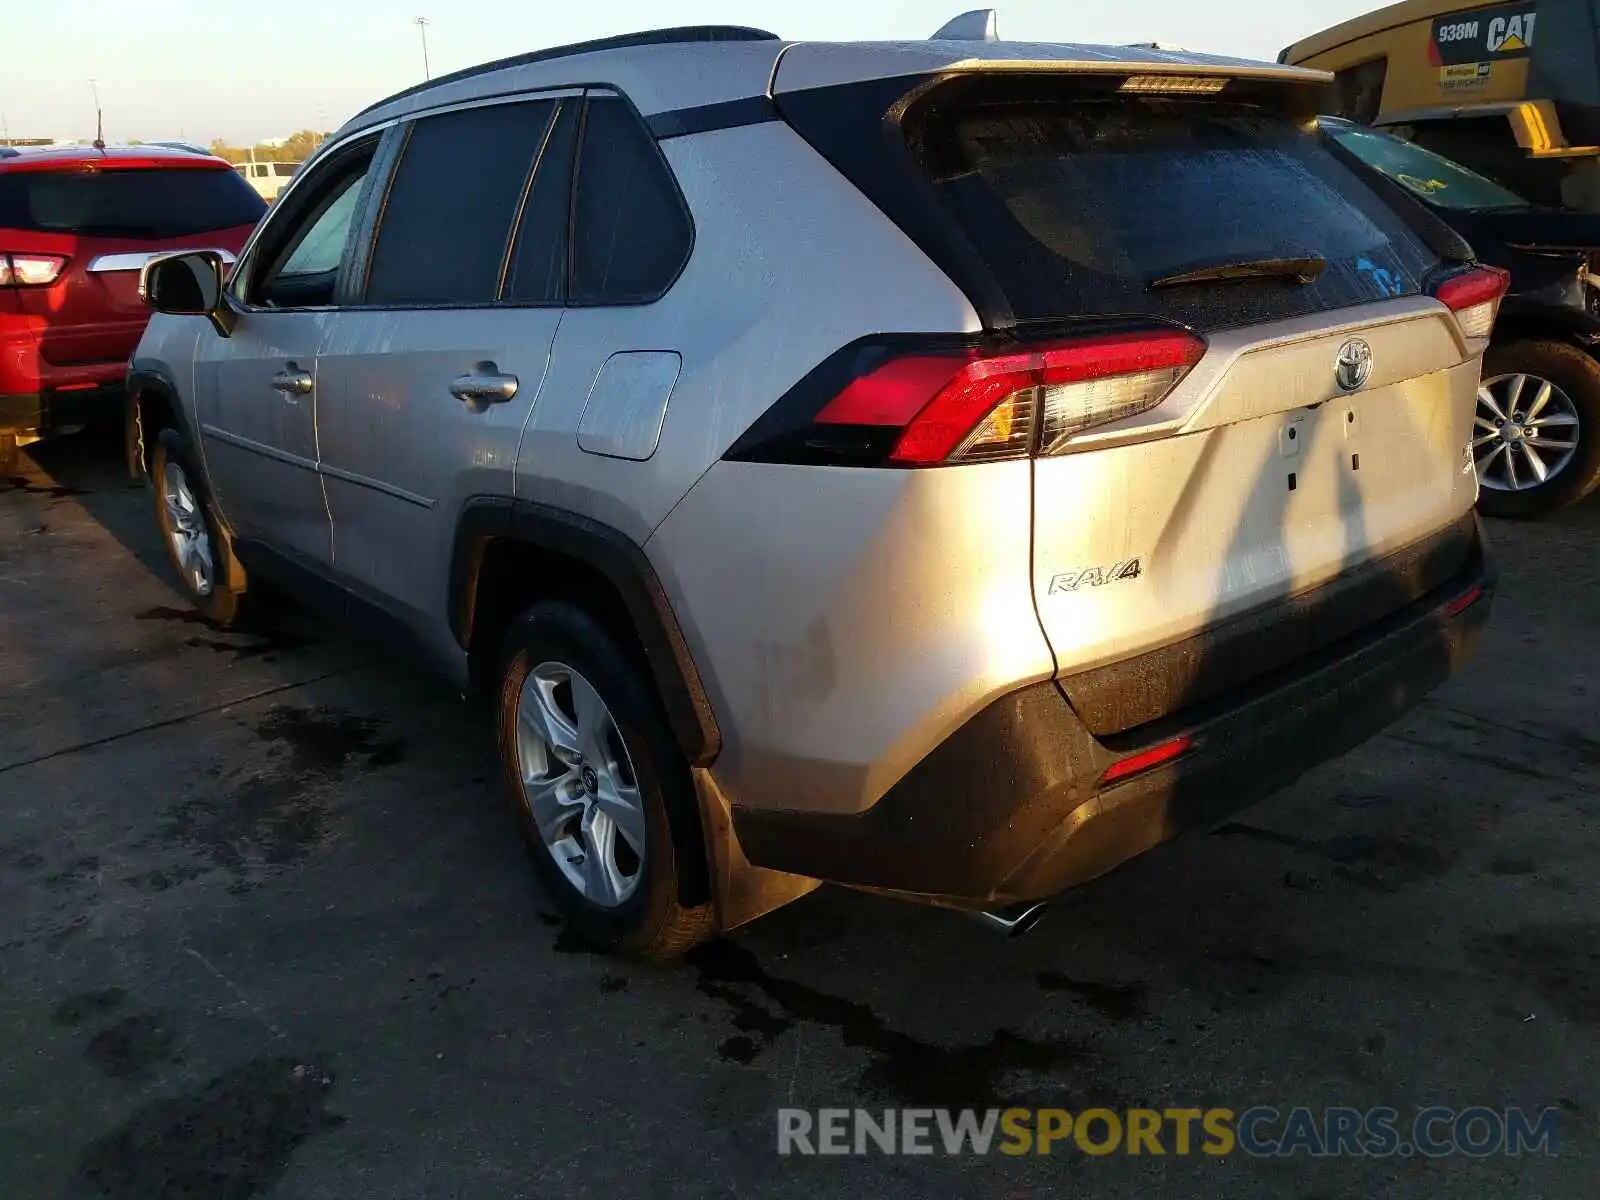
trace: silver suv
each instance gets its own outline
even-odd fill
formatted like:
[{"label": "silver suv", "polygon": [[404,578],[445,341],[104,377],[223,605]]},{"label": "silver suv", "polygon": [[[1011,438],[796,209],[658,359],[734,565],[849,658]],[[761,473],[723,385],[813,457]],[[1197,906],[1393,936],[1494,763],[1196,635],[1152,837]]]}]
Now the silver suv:
[{"label": "silver suv", "polygon": [[306,163],[227,273],[204,252],[154,262],[141,283],[155,317],[131,367],[129,441],[178,573],[208,619],[231,625],[263,581],[404,639],[464,690],[493,697],[506,785],[547,888],[593,945],[664,956],[830,882],[981,913],[1014,930],[1031,922],[1040,901],[1259,797],[1372,734],[1462,664],[1490,608],[1470,445],[1480,359],[1505,283],[1424,210],[1363,182],[1322,143],[1313,120],[1324,74],[1153,49],[1002,43],[960,24],[925,42],[818,45],[722,26],[664,31],[524,55],[431,81],[359,113]]}]

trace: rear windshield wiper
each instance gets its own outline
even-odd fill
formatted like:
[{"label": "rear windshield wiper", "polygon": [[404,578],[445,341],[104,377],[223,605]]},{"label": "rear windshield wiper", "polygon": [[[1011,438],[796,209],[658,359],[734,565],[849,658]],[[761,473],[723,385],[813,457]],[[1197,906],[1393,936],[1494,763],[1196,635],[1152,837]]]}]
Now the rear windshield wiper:
[{"label": "rear windshield wiper", "polygon": [[1210,265],[1157,277],[1147,284],[1151,290],[1179,287],[1199,284],[1258,279],[1279,279],[1304,285],[1314,282],[1326,267],[1326,260],[1320,257],[1301,257],[1246,260]]}]

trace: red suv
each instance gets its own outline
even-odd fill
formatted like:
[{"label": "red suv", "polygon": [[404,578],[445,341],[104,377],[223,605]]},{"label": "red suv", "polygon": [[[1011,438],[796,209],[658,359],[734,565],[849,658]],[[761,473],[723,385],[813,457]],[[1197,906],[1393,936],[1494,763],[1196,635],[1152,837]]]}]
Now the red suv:
[{"label": "red suv", "polygon": [[267,205],[227,162],[201,153],[146,146],[102,148],[75,146],[27,150],[0,147],[0,479],[14,473],[17,444],[82,425],[100,413],[119,411],[128,358],[137,345],[149,315],[138,295],[140,269],[151,256],[173,250],[216,248],[231,262]]}]

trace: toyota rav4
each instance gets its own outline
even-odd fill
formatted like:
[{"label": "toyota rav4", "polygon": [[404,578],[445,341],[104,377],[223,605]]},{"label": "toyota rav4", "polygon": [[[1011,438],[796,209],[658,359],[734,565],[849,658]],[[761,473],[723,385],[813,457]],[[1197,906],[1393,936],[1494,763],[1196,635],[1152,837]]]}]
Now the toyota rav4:
[{"label": "toyota rav4", "polygon": [[1325,74],[1149,48],[1003,43],[968,18],[924,42],[819,45],[740,28],[675,29],[523,55],[434,80],[360,112],[301,169],[224,280],[215,254],[174,255],[148,267],[142,284],[155,317],[131,367],[130,443],[177,573],[206,617],[230,625],[262,581],[396,635],[463,689],[492,698],[505,784],[545,885],[593,945],[664,956],[831,881],[1027,925],[1042,900],[1267,793],[1377,731],[1463,663],[1490,608],[1470,446],[1480,362],[1505,282],[1424,209],[1383,196],[1329,152],[1313,119]]}]

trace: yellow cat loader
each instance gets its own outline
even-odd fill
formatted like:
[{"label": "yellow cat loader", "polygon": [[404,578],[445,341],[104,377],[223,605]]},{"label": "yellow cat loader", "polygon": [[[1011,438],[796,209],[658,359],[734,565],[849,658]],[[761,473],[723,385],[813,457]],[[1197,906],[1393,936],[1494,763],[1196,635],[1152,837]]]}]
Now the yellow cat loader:
[{"label": "yellow cat loader", "polygon": [[1327,112],[1381,128],[1469,166],[1539,204],[1600,212],[1600,54],[1596,54],[1600,0],[1525,0],[1474,3],[1469,0],[1405,0],[1321,31],[1283,50],[1280,62],[1329,70],[1336,76],[1324,105]]}]

